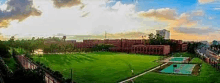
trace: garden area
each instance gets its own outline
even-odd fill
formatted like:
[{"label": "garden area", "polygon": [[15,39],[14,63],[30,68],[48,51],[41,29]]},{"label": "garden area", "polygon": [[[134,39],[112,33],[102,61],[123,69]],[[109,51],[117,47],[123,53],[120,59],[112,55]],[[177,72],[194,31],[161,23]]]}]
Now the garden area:
[{"label": "garden area", "polygon": [[48,67],[55,71],[60,71],[62,75],[66,78],[70,78],[70,71],[72,68],[73,72],[72,77],[74,81],[74,82],[85,83],[112,83],[117,82],[132,76],[132,71],[130,70],[133,70],[134,75],[144,72],[144,71],[159,65],[159,63],[155,61],[158,60],[159,56],[148,55],[132,54],[121,53],[105,52],[93,52],[89,53],[84,53],[64,54],[47,54],[40,57],[36,55],[37,56],[33,56],[34,61],[40,61],[38,62],[43,63]]}]

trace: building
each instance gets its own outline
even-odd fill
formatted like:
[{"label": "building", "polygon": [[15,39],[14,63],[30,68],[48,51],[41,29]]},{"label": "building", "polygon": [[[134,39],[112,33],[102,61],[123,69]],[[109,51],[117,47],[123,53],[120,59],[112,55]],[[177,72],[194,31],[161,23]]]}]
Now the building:
[{"label": "building", "polygon": [[34,54],[43,55],[43,53],[44,53],[42,49],[36,49],[35,51],[34,49]]},{"label": "building", "polygon": [[75,43],[77,41],[75,40],[66,40],[67,43]]},{"label": "building", "polygon": [[156,34],[160,34],[163,38],[164,36],[164,39],[170,39],[170,31],[169,31],[165,29],[161,30],[156,30]]},{"label": "building", "polygon": [[132,53],[136,53],[147,54],[153,54],[166,55],[170,53],[170,46],[168,45],[133,45],[132,48]]}]

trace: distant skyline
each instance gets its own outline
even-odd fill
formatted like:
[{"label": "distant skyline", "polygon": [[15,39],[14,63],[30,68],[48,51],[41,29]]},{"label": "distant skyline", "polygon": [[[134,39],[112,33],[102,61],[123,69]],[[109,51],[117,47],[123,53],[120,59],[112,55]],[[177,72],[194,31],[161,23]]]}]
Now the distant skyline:
[{"label": "distant skyline", "polygon": [[149,34],[150,33],[156,33],[156,30],[160,30],[165,29],[170,30],[171,39],[192,40],[198,41],[202,40],[206,40],[210,41],[215,40],[220,40],[219,34],[220,25],[218,24],[220,21],[220,0],[61,0],[62,2],[55,0],[0,0],[0,27],[1,39],[6,35],[17,35],[18,37],[43,36],[51,36],[60,33],[68,35],[104,35],[105,30],[110,34],[126,33],[130,33],[137,32]]}]

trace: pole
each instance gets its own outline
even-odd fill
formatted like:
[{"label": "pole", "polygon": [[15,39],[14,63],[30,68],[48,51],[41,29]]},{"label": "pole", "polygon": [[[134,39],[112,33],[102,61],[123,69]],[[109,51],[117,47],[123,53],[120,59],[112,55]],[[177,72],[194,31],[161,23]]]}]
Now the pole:
[{"label": "pole", "polygon": [[106,38],[106,30],[105,32],[105,40]]},{"label": "pole", "polygon": [[71,83],[73,82],[72,79],[72,68],[71,71]]}]

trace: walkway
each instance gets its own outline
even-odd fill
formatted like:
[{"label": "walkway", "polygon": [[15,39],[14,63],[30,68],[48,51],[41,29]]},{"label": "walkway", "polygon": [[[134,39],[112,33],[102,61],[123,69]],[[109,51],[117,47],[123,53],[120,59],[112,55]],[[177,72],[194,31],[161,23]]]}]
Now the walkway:
[{"label": "walkway", "polygon": [[[124,83],[128,81],[132,80],[143,75],[156,69],[160,68],[160,66],[158,66],[150,70],[138,75],[128,79],[120,82],[118,83]],[[163,66],[167,64],[168,64],[168,62],[161,65],[162,66]]]}]

